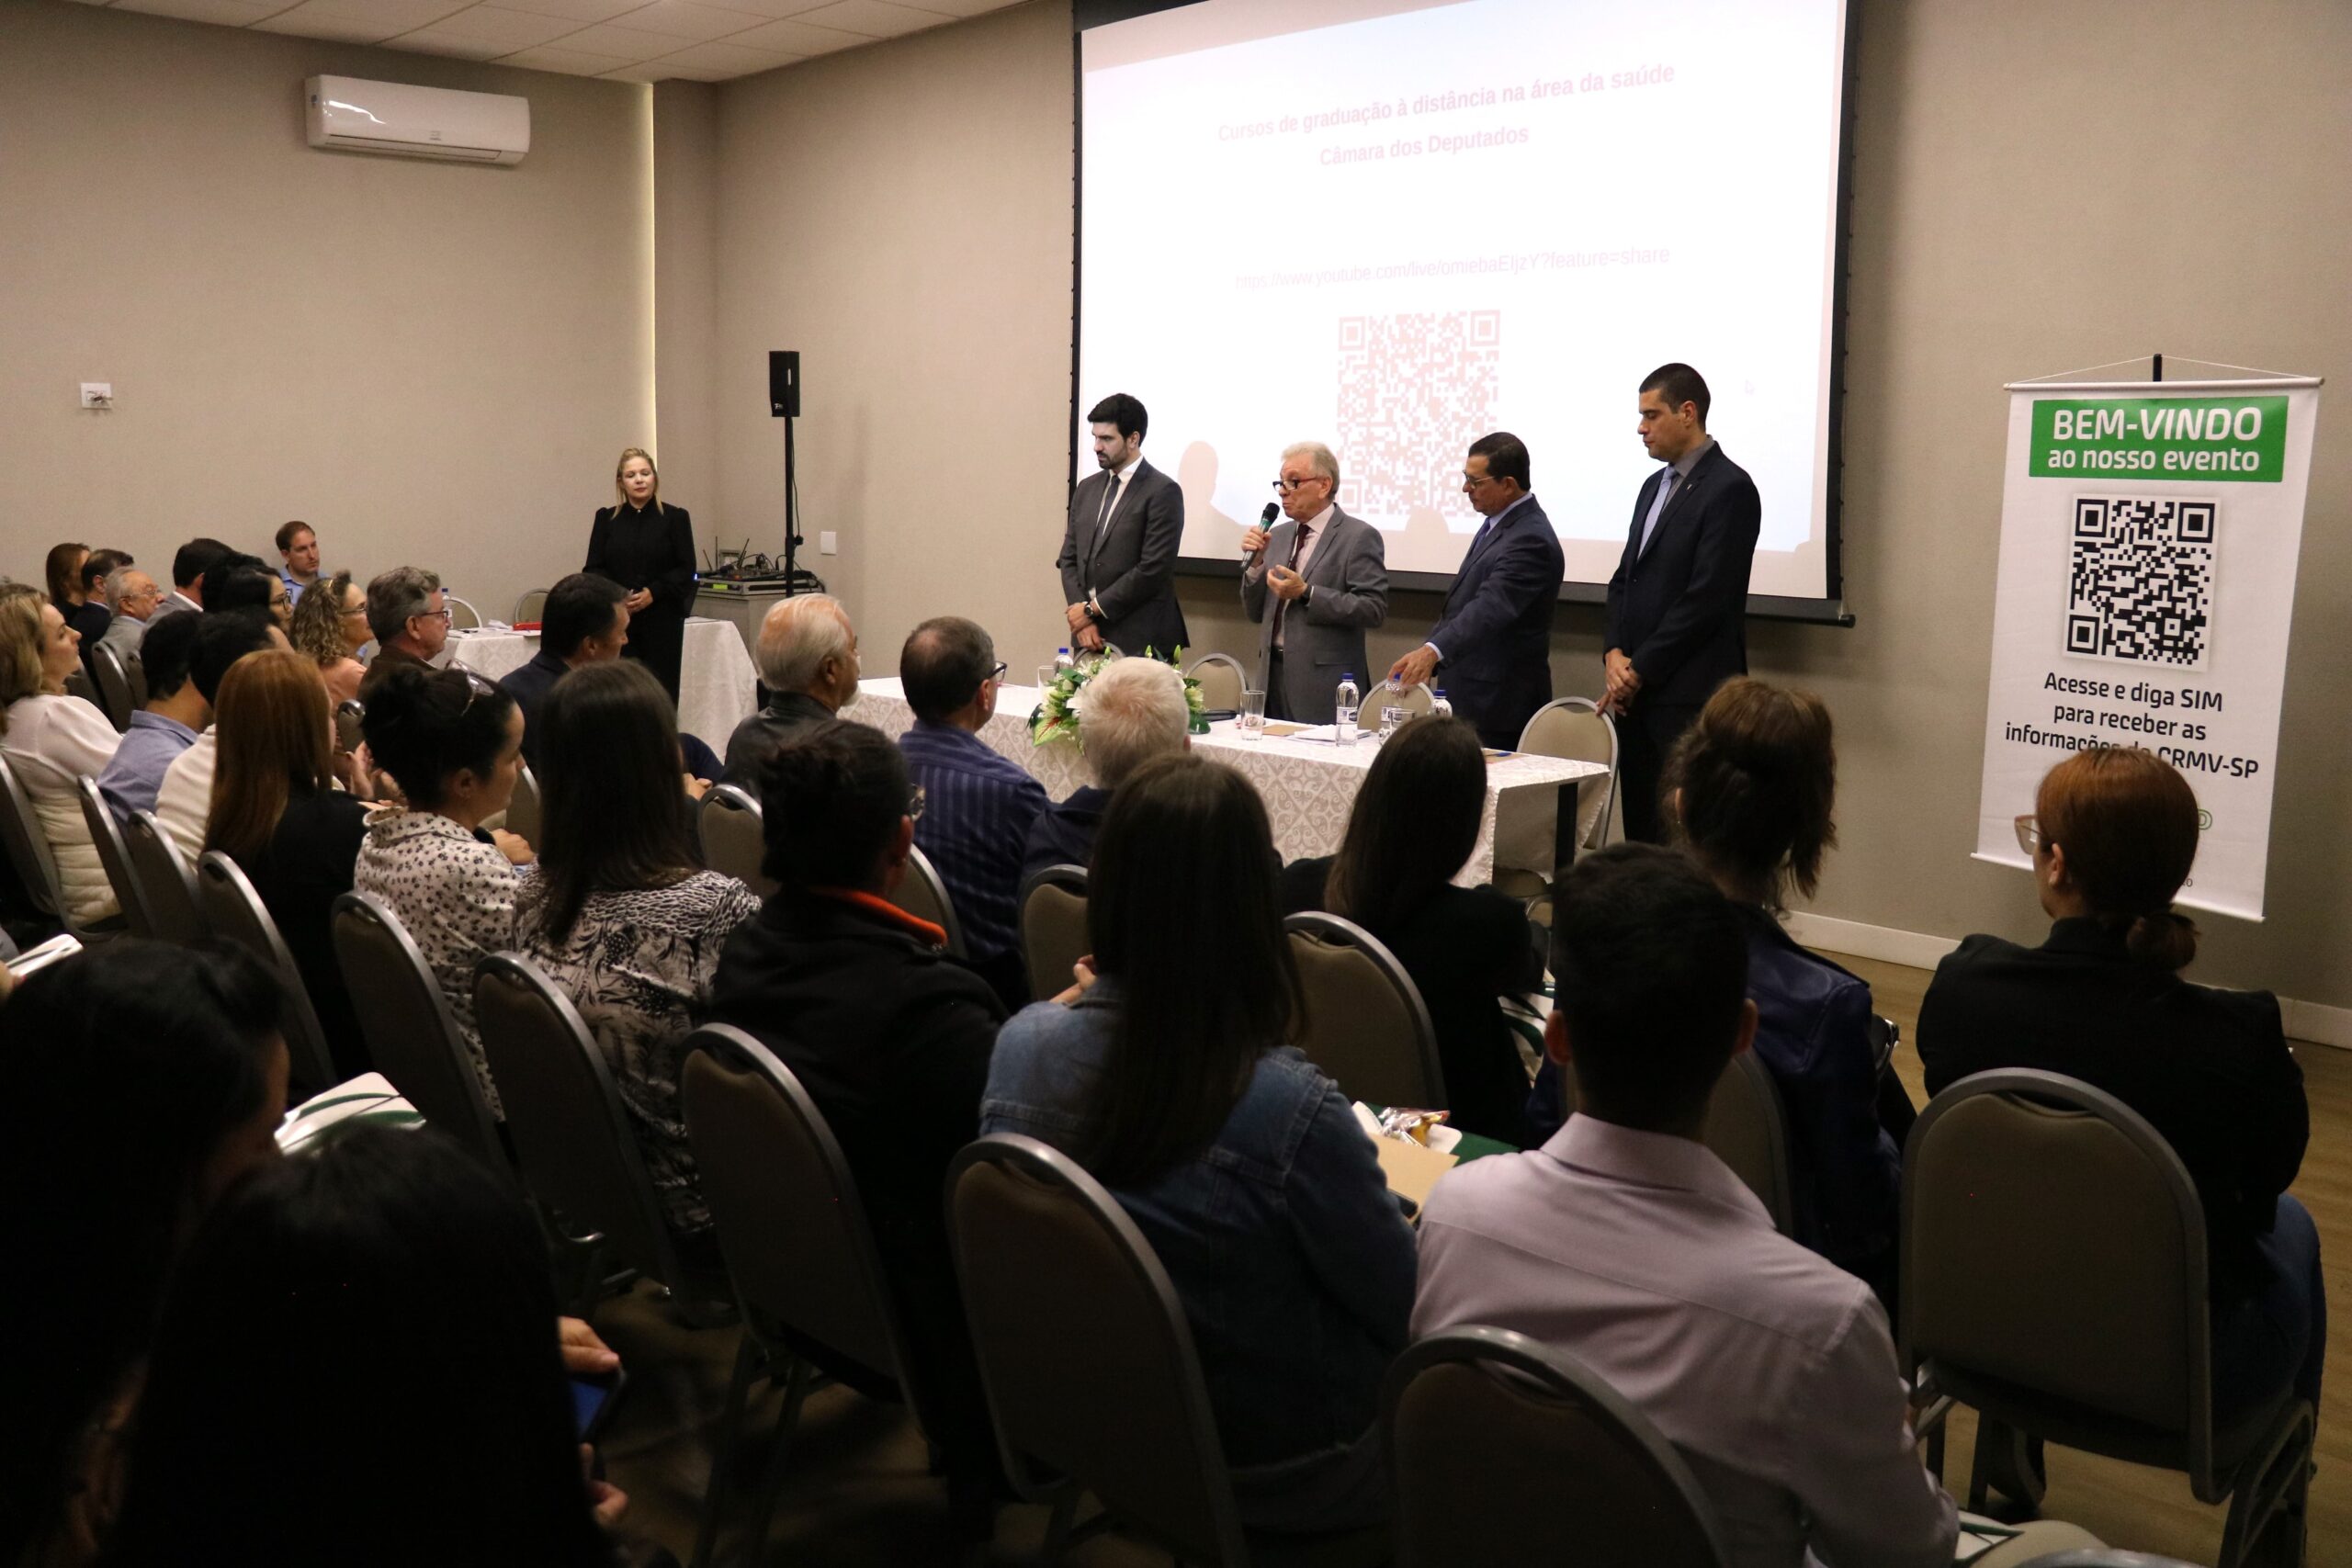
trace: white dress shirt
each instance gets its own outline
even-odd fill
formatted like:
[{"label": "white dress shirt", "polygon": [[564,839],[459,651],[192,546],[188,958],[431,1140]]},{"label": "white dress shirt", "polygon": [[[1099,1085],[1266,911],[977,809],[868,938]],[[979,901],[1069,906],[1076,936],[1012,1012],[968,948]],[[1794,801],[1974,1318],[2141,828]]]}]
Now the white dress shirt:
[{"label": "white dress shirt", "polygon": [[208,726],[189,747],[173,761],[158,791],[154,813],[159,825],[193,864],[203,852],[217,761],[218,736],[216,728]]}]

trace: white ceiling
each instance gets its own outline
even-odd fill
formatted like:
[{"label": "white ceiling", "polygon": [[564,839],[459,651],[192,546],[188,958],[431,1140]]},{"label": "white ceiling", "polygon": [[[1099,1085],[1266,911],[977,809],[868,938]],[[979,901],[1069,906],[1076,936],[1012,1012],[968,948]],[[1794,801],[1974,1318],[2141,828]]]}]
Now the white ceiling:
[{"label": "white ceiling", "polygon": [[672,78],[718,81],[762,72],[816,56],[921,30],[1015,4],[1018,0],[510,0],[476,4],[461,0],[86,0],[94,4],[183,19],[624,81],[650,83]]}]

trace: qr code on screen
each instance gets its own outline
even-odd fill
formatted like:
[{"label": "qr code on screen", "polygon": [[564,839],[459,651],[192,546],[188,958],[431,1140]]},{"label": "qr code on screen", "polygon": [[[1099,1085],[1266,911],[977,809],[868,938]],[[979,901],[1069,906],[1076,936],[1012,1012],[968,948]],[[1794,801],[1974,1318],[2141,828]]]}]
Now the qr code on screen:
[{"label": "qr code on screen", "polygon": [[1344,478],[1338,502],[1343,510],[1374,523],[1396,526],[1419,509],[1466,524],[1475,517],[1462,492],[1461,473],[1469,444],[1492,429],[1500,361],[1500,311],[1348,316],[1338,322],[1336,440]]},{"label": "qr code on screen", "polygon": [[2209,637],[2215,561],[2217,502],[2171,499],[2077,496],[2075,501],[2065,646],[2069,654],[2195,670],[2203,668]]}]

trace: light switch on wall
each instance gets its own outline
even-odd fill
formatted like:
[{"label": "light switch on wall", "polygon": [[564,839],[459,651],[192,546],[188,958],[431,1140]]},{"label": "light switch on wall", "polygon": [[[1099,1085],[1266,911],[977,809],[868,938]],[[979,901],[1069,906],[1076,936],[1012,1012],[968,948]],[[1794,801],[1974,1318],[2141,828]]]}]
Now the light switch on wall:
[{"label": "light switch on wall", "polygon": [[820,537],[820,553],[828,556],[837,554],[837,534],[833,531],[821,531]]},{"label": "light switch on wall", "polygon": [[110,382],[82,382],[80,386],[80,407],[86,409],[109,409],[112,405],[113,395]]}]

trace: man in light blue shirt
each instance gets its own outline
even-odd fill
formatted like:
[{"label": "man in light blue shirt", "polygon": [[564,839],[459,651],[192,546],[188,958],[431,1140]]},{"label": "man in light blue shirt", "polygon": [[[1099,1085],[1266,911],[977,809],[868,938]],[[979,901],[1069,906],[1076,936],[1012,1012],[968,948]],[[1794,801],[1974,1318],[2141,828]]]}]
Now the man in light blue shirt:
[{"label": "man in light blue shirt", "polygon": [[289,606],[299,599],[301,592],[319,580],[321,553],[315,533],[308,524],[299,521],[288,521],[277,530],[274,539],[283,562],[278,574],[285,584]]},{"label": "man in light blue shirt", "polygon": [[210,720],[210,705],[188,675],[202,615],[188,615],[154,617],[142,639],[141,652],[148,683],[148,702],[131,716],[130,725],[113,757],[95,781],[118,823],[127,825],[133,811],[153,810],[165,773]]}]

